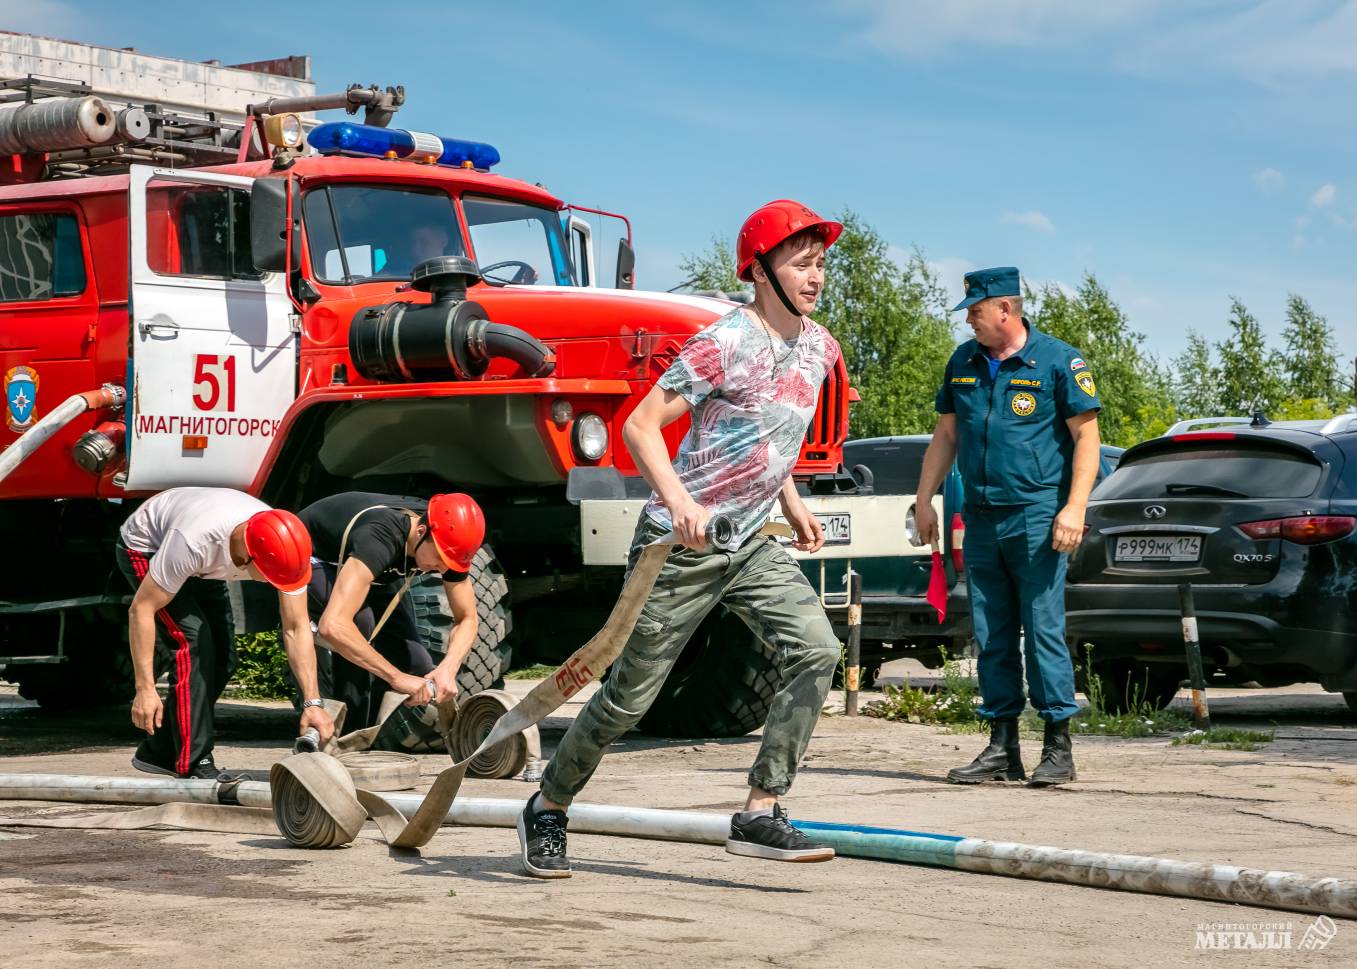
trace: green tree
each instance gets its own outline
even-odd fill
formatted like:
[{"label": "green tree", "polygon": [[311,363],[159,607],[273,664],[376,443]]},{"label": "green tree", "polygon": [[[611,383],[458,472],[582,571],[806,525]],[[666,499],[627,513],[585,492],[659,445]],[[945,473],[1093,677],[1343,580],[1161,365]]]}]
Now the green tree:
[{"label": "green tree", "polygon": [[1123,311],[1093,274],[1088,272],[1073,295],[1048,282],[1036,291],[1028,290],[1027,297],[1032,303],[1026,314],[1037,328],[1074,346],[1086,360],[1097,382],[1102,408],[1098,416],[1101,436],[1105,442],[1125,447],[1161,433],[1176,417],[1171,375],[1146,348],[1146,336],[1132,329]]},{"label": "green tree", "polygon": [[851,211],[840,216],[845,231],[826,256],[826,282],[815,319],[829,328],[841,345],[850,380],[863,399],[852,408],[850,434],[855,437],[930,432],[937,419],[932,403],[948,357],[956,344],[948,309],[946,291],[917,249],[903,266],[891,257],[885,240],[859,216]]},{"label": "green tree", "polygon": [[728,239],[718,236],[713,238],[710,248],[701,253],[684,255],[679,264],[680,271],[687,277],[684,287],[700,291],[717,291],[730,294],[751,288],[738,278],[736,271],[736,260],[733,248]]},{"label": "green tree", "polygon": [[1224,413],[1247,416],[1258,410],[1272,415],[1287,397],[1282,357],[1268,348],[1260,324],[1238,298],[1232,298],[1230,324],[1231,334],[1228,339],[1217,344],[1216,348],[1220,363],[1220,401]]},{"label": "green tree", "polygon": [[1179,416],[1183,418],[1195,418],[1219,416],[1222,412],[1220,397],[1220,375],[1213,361],[1211,346],[1198,331],[1190,329],[1188,333],[1188,345],[1184,352],[1174,360],[1174,388]]},{"label": "green tree", "polygon": [[[1287,299],[1283,359],[1284,377],[1287,397],[1294,402],[1311,401],[1321,404],[1331,412],[1343,408],[1351,399],[1347,391],[1347,376],[1339,362],[1334,333],[1326,318],[1316,313],[1304,298],[1292,293]],[[1309,410],[1320,409],[1312,405]]]}]

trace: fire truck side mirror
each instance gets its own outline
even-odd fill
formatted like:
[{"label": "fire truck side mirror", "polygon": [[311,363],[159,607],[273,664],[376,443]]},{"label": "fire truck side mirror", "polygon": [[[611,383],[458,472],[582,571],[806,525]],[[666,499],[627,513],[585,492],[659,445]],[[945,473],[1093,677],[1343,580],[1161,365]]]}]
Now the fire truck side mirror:
[{"label": "fire truck side mirror", "polygon": [[301,252],[300,203],[293,198],[293,222],[291,234],[291,255],[289,260],[287,250],[287,226],[288,194],[291,190],[292,180],[285,178],[258,178],[251,187],[250,224],[252,255],[255,268],[262,272],[281,272],[289,268],[295,271],[300,268]]},{"label": "fire truck side mirror", "polygon": [[629,240],[622,237],[619,242],[616,266],[616,272],[615,289],[634,289],[635,252]]}]

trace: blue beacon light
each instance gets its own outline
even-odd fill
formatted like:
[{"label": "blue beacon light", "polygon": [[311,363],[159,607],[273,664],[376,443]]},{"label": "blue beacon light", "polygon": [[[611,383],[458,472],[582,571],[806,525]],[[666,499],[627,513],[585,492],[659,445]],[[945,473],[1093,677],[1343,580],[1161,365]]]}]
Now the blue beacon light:
[{"label": "blue beacon light", "polygon": [[329,122],[318,126],[307,133],[307,142],[320,154],[354,154],[384,157],[390,152],[401,158],[416,154],[437,155],[436,163],[461,168],[468,160],[476,169],[488,169],[499,163],[501,158],[497,149],[487,144],[448,138],[400,129],[385,128],[348,122]]}]

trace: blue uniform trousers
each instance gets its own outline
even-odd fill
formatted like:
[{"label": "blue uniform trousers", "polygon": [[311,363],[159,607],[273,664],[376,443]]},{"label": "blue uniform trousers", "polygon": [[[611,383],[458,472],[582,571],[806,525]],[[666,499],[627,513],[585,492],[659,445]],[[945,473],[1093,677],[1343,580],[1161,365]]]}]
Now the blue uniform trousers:
[{"label": "blue uniform trousers", "polygon": [[1075,700],[1073,665],[1065,640],[1064,592],[1067,555],[1051,549],[1053,520],[1058,509],[1054,502],[1034,504],[984,507],[969,505],[965,506],[965,559],[974,629],[979,646],[978,675],[983,702],[978,712],[986,719],[1015,718],[1024,710],[1022,641],[1024,645],[1028,686],[1031,702],[1043,720],[1053,723],[1067,719],[1079,710]]}]

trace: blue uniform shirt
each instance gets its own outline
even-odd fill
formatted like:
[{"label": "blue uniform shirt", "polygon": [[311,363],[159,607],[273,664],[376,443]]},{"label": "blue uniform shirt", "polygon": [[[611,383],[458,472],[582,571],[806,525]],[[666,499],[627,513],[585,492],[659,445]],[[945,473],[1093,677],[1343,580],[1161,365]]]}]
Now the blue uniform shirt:
[{"label": "blue uniform shirt", "polygon": [[1025,505],[1046,502],[1065,503],[1072,474],[1073,439],[1065,422],[1072,416],[1101,407],[1092,370],[1073,347],[1035,329],[1025,320],[1029,339],[1019,352],[1001,362],[993,378],[986,349],[971,339],[958,347],[949,360],[934,404],[939,414],[957,414],[958,464],[963,480],[965,502],[974,506]]}]

